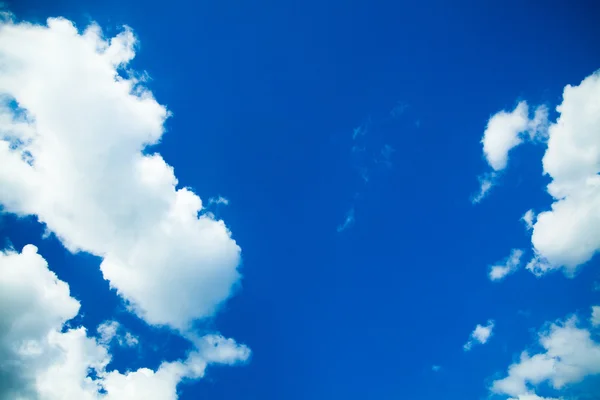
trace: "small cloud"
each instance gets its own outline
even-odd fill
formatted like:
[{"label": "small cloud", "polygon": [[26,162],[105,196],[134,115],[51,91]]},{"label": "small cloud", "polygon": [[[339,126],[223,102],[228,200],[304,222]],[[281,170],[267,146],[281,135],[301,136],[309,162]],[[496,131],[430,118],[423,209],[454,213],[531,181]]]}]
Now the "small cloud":
[{"label": "small cloud", "polygon": [[112,341],[116,335],[119,327],[119,323],[115,321],[105,321],[97,327],[97,332],[99,336],[98,339],[99,342],[106,345]]},{"label": "small cloud", "polygon": [[538,277],[543,275],[549,271],[557,268],[551,264],[544,258],[537,254],[527,263],[525,268]]},{"label": "small cloud", "polygon": [[115,339],[120,346],[125,347],[132,347],[136,346],[139,342],[138,338],[127,331],[125,331],[124,334],[118,332],[123,332],[124,328],[116,321],[112,320],[113,321],[106,321],[100,324],[97,328],[98,338],[98,342],[104,346],[108,346]]},{"label": "small cloud", "polygon": [[487,174],[478,178],[480,183],[480,188],[479,193],[471,198],[471,202],[474,204],[477,204],[483,200],[487,195],[491,189],[493,187],[496,175],[493,173]]},{"label": "small cloud", "polygon": [[360,126],[355,128],[354,127],[353,132],[352,139],[355,140],[360,136],[364,136],[367,132],[366,128],[362,127],[364,126]]},{"label": "small cloud", "polygon": [[340,233],[351,227],[354,224],[355,220],[355,215],[354,217],[355,212],[354,208],[351,208],[347,213],[345,219],[343,223],[337,227],[337,232]]},{"label": "small cloud", "polygon": [[521,144],[527,142],[546,141],[548,129],[548,108],[542,105],[536,108],[532,119],[529,118],[529,106],[526,101],[520,101],[512,111],[502,110],[490,117],[486,126],[481,142],[485,159],[493,171],[488,177],[480,178],[480,193],[472,199],[472,203],[479,203],[494,185],[494,175],[507,167],[510,151]]},{"label": "small cloud", "polygon": [[464,351],[470,351],[473,345],[478,344],[486,344],[490,337],[491,337],[494,326],[494,320],[488,320],[487,325],[483,326],[478,324],[471,334],[469,339],[467,343],[463,347]]},{"label": "small cloud", "polygon": [[481,141],[483,148],[484,155],[489,165],[496,171],[502,170],[506,167],[510,150],[522,143],[523,139],[521,133],[526,132],[530,123],[528,116],[529,108],[527,102],[522,101],[510,112],[503,110],[493,115],[488,122]]},{"label": "small cloud", "polygon": [[420,128],[421,124],[421,121],[420,120],[416,120],[415,122],[415,126],[416,128]]},{"label": "small cloud", "polygon": [[531,209],[530,209],[522,216],[521,220],[525,223],[527,230],[532,230],[536,217],[535,212]]},{"label": "small cloud", "polygon": [[[138,338],[130,333],[131,332],[126,332],[123,338],[123,340],[124,344],[128,347],[132,347],[136,346],[139,342]],[[121,344],[121,341],[118,342]]]},{"label": "small cloud", "polygon": [[489,273],[489,279],[493,281],[498,281],[504,279],[508,275],[514,272],[520,266],[523,253],[523,251],[519,249],[513,249],[509,257],[505,260],[503,264],[498,264],[491,267]]},{"label": "small cloud", "polygon": [[209,204],[226,205],[230,204],[229,203],[229,200],[221,196],[217,196],[219,197],[214,197],[209,199]]},{"label": "small cloud", "polygon": [[433,372],[439,372],[441,370],[441,366],[437,365],[433,365],[431,368]]}]

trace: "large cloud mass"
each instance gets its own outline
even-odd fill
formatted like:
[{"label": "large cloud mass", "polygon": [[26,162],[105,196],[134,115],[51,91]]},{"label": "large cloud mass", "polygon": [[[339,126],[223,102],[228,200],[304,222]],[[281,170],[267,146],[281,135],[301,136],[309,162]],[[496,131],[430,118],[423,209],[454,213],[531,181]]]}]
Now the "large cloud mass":
[{"label": "large cloud mass", "polygon": [[555,198],[550,210],[539,214],[533,228],[532,243],[542,262],[536,262],[531,264],[533,270],[538,273],[561,267],[568,273],[574,272],[578,266],[590,260],[600,249],[600,73],[597,72],[586,78],[577,86],[567,85],[564,90],[562,104],[557,107],[560,116],[556,122],[550,126],[547,149],[543,159],[544,172],[552,178],[552,182],[548,185],[548,192]]},{"label": "large cloud mass", "polygon": [[564,322],[558,320],[539,333],[539,341],[542,351],[532,355],[526,351],[522,353],[518,361],[509,367],[507,376],[493,382],[491,389],[495,392],[523,399],[528,395],[532,395],[535,388],[543,383],[549,383],[554,389],[562,389],[568,385],[580,382],[585,378],[592,375],[600,374],[600,343],[594,341],[592,333],[588,330],[578,325],[577,318],[573,317]]},{"label": "large cloud mass", "polygon": [[65,324],[78,314],[80,303],[70,296],[68,284],[58,279],[48,268],[46,261],[38,254],[35,246],[28,245],[19,253],[12,251],[0,252],[0,304],[7,306],[0,307],[0,399],[32,399],[53,400],[71,399],[92,400],[168,400],[177,398],[177,385],[185,378],[202,378],[208,363],[232,364],[247,360],[250,352],[247,347],[238,345],[233,341],[213,334],[197,339],[196,348],[184,361],[163,362],[157,370],[143,368],[123,374],[116,370],[108,371],[107,366],[110,361],[107,344],[87,335],[85,328],[67,328]]},{"label": "large cloud mass", "polygon": [[[522,218],[532,233],[531,239],[534,255],[526,268],[538,275],[561,268],[567,275],[573,276],[579,267],[592,259],[600,250],[600,71],[589,76],[576,86],[567,85],[564,89],[562,103],[556,107],[558,118],[552,123],[548,123],[548,113],[544,106],[537,107],[533,119],[528,119],[528,104],[521,101],[512,112],[500,111],[490,119],[482,139],[484,156],[494,171],[488,178],[480,178],[483,187],[474,202],[480,201],[492,187],[496,171],[503,170],[507,165],[509,150],[526,141],[543,142],[547,147],[542,161],[544,174],[551,178],[546,190],[552,197],[551,208],[536,215],[530,209]],[[497,268],[496,272],[504,271]]]},{"label": "large cloud mass", "polygon": [[151,153],[147,146],[158,143],[164,130],[163,123],[169,114],[125,67],[135,54],[135,39],[129,28],[109,40],[103,38],[98,26],[92,25],[80,34],[71,22],[64,19],[49,19],[47,26],[5,22],[0,26],[0,203],[6,211],[20,215],[34,215],[72,251],[85,251],[103,258],[101,269],[104,276],[139,316],[150,323],[167,325],[180,330],[187,330],[193,320],[212,315],[216,307],[228,297],[239,279],[240,250],[223,222],[215,220],[210,214],[201,214],[202,200],[188,188],[179,188],[173,169],[156,153]]}]

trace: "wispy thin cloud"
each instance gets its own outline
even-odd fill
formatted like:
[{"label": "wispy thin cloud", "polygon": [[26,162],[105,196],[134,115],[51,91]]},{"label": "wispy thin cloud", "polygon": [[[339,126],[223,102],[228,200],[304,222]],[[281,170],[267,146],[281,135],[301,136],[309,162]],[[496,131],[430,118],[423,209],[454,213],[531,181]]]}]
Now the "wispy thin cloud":
[{"label": "wispy thin cloud", "polygon": [[391,159],[393,154],[396,150],[391,146],[389,144],[385,144],[381,150],[380,153],[381,157],[380,161],[389,168],[393,167],[392,166],[392,162]]},{"label": "wispy thin cloud", "polygon": [[355,221],[355,210],[353,206],[346,214],[344,222],[337,227],[337,232],[340,233],[346,230],[352,226],[354,226],[353,225]]},{"label": "wispy thin cloud", "polygon": [[356,140],[358,137],[363,136],[367,133],[367,129],[366,127],[361,125],[361,126],[354,128],[352,138],[354,140]]},{"label": "wispy thin cloud", "polygon": [[523,215],[521,219],[524,223],[526,226],[527,230],[532,230],[536,219],[536,215],[532,209],[530,209]]},{"label": "wispy thin cloud", "polygon": [[406,103],[402,102],[398,102],[395,107],[391,110],[390,115],[392,118],[397,118],[404,114],[404,113],[409,107],[410,106]]},{"label": "wispy thin cloud", "polygon": [[[337,226],[337,232],[342,232],[350,228],[355,223],[355,210],[357,203],[357,198],[367,190],[367,185],[383,171],[392,168],[396,149],[388,142],[390,133],[397,134],[401,126],[398,118],[406,113],[409,108],[408,104],[404,102],[398,102],[392,109],[384,114],[374,118],[370,116],[361,124],[353,129],[351,134],[350,153],[351,165],[356,174],[355,198],[343,222]],[[415,120],[411,118],[407,121],[409,126]],[[414,129],[420,125],[420,121],[416,120]]]},{"label": "wispy thin cloud", "polygon": [[230,204],[229,203],[229,201],[227,198],[220,196],[216,197],[213,197],[209,199],[209,204],[226,205]]},{"label": "wispy thin cloud", "polygon": [[494,185],[495,181],[496,175],[495,173],[490,173],[479,177],[480,188],[478,193],[471,198],[471,202],[474,204],[478,204],[487,196]]},{"label": "wispy thin cloud", "polygon": [[493,281],[499,281],[504,279],[505,277],[514,272],[520,267],[521,263],[521,259],[523,255],[523,250],[517,249],[513,249],[508,257],[503,262],[497,263],[490,267],[489,274],[489,279]]}]

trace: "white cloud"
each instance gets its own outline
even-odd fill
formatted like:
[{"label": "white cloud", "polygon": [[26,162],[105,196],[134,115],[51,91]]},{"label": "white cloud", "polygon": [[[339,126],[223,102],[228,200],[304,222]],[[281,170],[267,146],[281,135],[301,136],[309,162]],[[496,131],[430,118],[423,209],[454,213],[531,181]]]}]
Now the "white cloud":
[{"label": "white cloud", "polygon": [[547,132],[549,123],[548,116],[548,108],[543,105],[537,107],[534,113],[534,118],[528,121],[528,126],[529,140],[536,140],[545,141],[547,138]]},{"label": "white cloud", "polygon": [[481,202],[488,194],[494,185],[494,180],[488,177],[480,177],[479,180],[479,192],[470,199],[473,204],[477,204]]},{"label": "white cloud", "polygon": [[471,349],[474,344],[486,344],[490,337],[491,337],[494,326],[494,321],[489,319],[485,326],[478,324],[471,334],[469,341],[462,348],[466,351],[472,350]]},{"label": "white cloud", "polygon": [[539,334],[538,341],[542,351],[532,355],[526,351],[522,352],[518,361],[511,365],[505,378],[494,381],[491,388],[493,392],[523,399],[527,395],[532,395],[534,388],[543,383],[548,383],[556,390],[562,389],[568,385],[580,382],[586,377],[600,373],[600,343],[593,341],[590,331],[577,326],[577,319],[573,317],[564,322],[557,321]]},{"label": "white cloud", "polygon": [[209,199],[209,204],[225,205],[229,205],[229,201],[227,198],[220,196],[216,197],[216,198],[214,197]]},{"label": "white cloud", "polygon": [[98,341],[103,344],[108,344],[117,336],[117,332],[120,326],[120,324],[116,321],[106,321],[97,326],[97,331],[99,336]]},{"label": "white cloud", "polygon": [[433,372],[439,372],[441,370],[441,366],[437,365],[433,365],[432,368],[431,368]]},{"label": "white cloud", "polygon": [[509,151],[521,143],[523,139],[519,135],[526,131],[529,123],[528,112],[528,106],[526,102],[522,101],[517,105],[513,111],[509,112],[503,110],[493,115],[488,122],[481,141],[483,146],[483,151],[489,165],[496,171],[503,170],[507,164]]},{"label": "white cloud", "polygon": [[477,195],[472,197],[471,202],[474,204],[480,203],[489,193],[493,186],[495,182],[495,173],[490,173],[492,174],[487,174],[479,177],[480,189]]},{"label": "white cloud", "polygon": [[[503,110],[493,115],[488,122],[481,141],[483,147],[483,151],[487,161],[494,171],[500,171],[506,168],[510,150],[517,146],[527,139],[532,140],[544,136],[547,126],[548,110],[544,105],[536,108],[533,119],[529,120],[529,107],[526,101],[520,101],[512,112],[508,112]],[[523,135],[527,132],[528,136]]]},{"label": "white cloud", "polygon": [[481,141],[483,148],[483,152],[487,162],[495,172],[479,178],[480,184],[480,192],[471,199],[473,203],[479,203],[488,193],[495,183],[496,174],[506,168],[510,150],[526,141],[545,140],[548,123],[548,109],[544,106],[539,106],[535,110],[533,119],[529,119],[529,107],[526,101],[522,101],[510,112],[503,110],[496,113],[489,119]]},{"label": "white cloud", "polygon": [[521,220],[525,223],[527,230],[532,230],[533,228],[534,222],[536,217],[534,212],[531,208],[522,216]]},{"label": "white cloud", "polygon": [[120,337],[119,338],[119,344],[123,346],[132,347],[133,347],[139,344],[139,337],[135,336],[129,332],[126,332],[124,336]]},{"label": "white cloud", "polygon": [[523,254],[523,251],[519,249],[513,249],[509,257],[505,260],[503,264],[498,264],[491,267],[489,273],[489,280],[495,281],[504,279],[507,275],[513,273],[517,269],[518,269],[521,263],[521,258]]},{"label": "white cloud", "polygon": [[592,314],[590,320],[590,324],[591,322],[592,326],[600,326],[600,306],[592,306]]},{"label": "white cloud", "polygon": [[567,274],[573,274],[579,266],[590,260],[600,250],[600,73],[597,72],[586,78],[577,86],[567,85],[564,90],[562,104],[557,107],[560,117],[548,129],[547,149],[543,158],[544,173],[552,178],[547,191],[555,198],[550,210],[540,213],[533,227],[532,243],[539,259],[543,260],[542,268],[536,268],[538,263],[533,262],[531,270],[539,274],[562,267]]},{"label": "white cloud", "polygon": [[[169,114],[125,67],[135,54],[135,38],[129,28],[111,39],[103,39],[99,26],[91,25],[82,34],[66,19],[48,19],[48,26],[6,22],[0,25],[0,54],[3,71],[0,78],[0,156],[4,167],[0,169],[0,203],[6,211],[20,215],[35,215],[71,252],[84,251],[103,257],[101,269],[104,276],[136,313],[151,324],[166,325],[185,331],[195,319],[211,316],[219,305],[230,296],[239,279],[240,250],[224,223],[210,214],[198,215],[203,208],[201,199],[188,188],[179,187],[172,167],[146,146],[158,143],[164,130],[163,123]],[[20,109],[14,110],[13,99]]]},{"label": "white cloud", "polygon": [[105,321],[97,327],[98,336],[99,334],[98,342],[105,345],[109,345],[115,339],[119,345],[127,347],[132,347],[138,344],[139,340],[136,336],[133,335],[129,332],[124,330],[124,328],[118,322],[113,320],[114,321]]},{"label": "white cloud", "polygon": [[[13,251],[0,252],[0,303],[7,306],[0,308],[0,398],[38,398],[42,400],[80,399],[85,400],[168,400],[177,398],[177,385],[184,379],[197,379],[203,376],[207,365],[214,363],[230,365],[246,361],[251,354],[248,348],[217,335],[208,335],[195,340],[196,348],[182,361],[163,362],[157,370],[143,368],[123,374],[116,370],[106,371],[110,356],[106,344],[88,336],[84,328],[66,328],[65,323],[77,315],[80,306],[78,301],[70,296],[68,284],[58,279],[48,268],[46,261],[38,254],[35,246],[27,245],[20,254]],[[101,330],[110,336],[112,328]]]}]

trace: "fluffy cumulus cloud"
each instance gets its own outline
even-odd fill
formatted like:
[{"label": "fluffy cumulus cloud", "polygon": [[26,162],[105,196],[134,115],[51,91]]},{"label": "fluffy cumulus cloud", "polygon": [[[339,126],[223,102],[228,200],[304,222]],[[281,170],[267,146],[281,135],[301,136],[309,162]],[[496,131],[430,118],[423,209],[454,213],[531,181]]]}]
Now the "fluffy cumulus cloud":
[{"label": "fluffy cumulus cloud", "polygon": [[532,271],[539,274],[562,267],[567,274],[573,274],[579,266],[590,260],[600,249],[600,71],[586,78],[577,86],[567,85],[564,90],[562,103],[557,107],[559,118],[549,127],[547,149],[543,158],[544,171],[552,180],[547,189],[554,200],[549,211],[540,212],[533,227],[532,240],[537,260],[531,264]]},{"label": "fluffy cumulus cloud", "polygon": [[[184,379],[201,378],[210,363],[233,364],[247,360],[250,354],[249,349],[217,335],[209,335],[196,339],[196,347],[185,360],[164,362],[155,370],[144,368],[124,373],[115,370],[109,371],[110,356],[105,342],[89,336],[84,327],[70,328],[65,324],[79,313],[80,303],[70,296],[69,286],[48,269],[46,261],[38,254],[36,246],[26,245],[20,253],[13,251],[0,252],[0,304],[11,305],[0,309],[0,399],[41,399],[123,400],[128,399],[160,400],[177,399],[177,385]],[[103,324],[99,331],[111,336],[114,325]]]},{"label": "fluffy cumulus cloud", "polygon": [[513,249],[510,255],[503,263],[494,265],[490,268],[489,273],[489,280],[496,281],[504,279],[506,276],[514,272],[520,266],[523,253],[523,251],[519,249]]},{"label": "fluffy cumulus cloud", "polygon": [[600,250],[600,70],[587,77],[576,86],[568,85],[564,88],[562,103],[556,107],[558,117],[553,123],[548,123],[548,111],[542,106],[537,108],[534,117],[530,119],[527,103],[521,101],[512,112],[501,111],[490,119],[482,140],[485,157],[494,171],[487,177],[481,178],[481,192],[473,201],[480,201],[492,187],[496,172],[506,168],[509,150],[526,141],[543,141],[546,147],[542,162],[544,174],[551,179],[546,189],[553,199],[548,209],[536,215],[531,209],[521,218],[530,232],[534,256],[527,264],[526,268],[538,276],[561,268],[567,276],[573,276],[580,266],[591,260]]},{"label": "fluffy cumulus cloud", "polygon": [[518,360],[508,368],[508,373],[504,378],[494,381],[491,388],[493,392],[521,399],[535,398],[535,388],[544,383],[548,383],[555,389],[560,390],[571,384],[577,383],[589,376],[600,374],[600,343],[593,340],[592,332],[579,326],[576,316],[563,321],[556,321],[540,332],[538,340],[541,350],[533,355],[526,351],[522,352]]},{"label": "fluffy cumulus cloud", "polygon": [[508,159],[508,154],[511,149],[522,143],[522,139],[519,134],[526,131],[529,122],[528,113],[528,107],[527,103],[523,101],[518,104],[513,111],[509,112],[503,110],[492,116],[489,120],[482,139],[483,151],[489,165],[496,171],[502,170],[506,167]]},{"label": "fluffy cumulus cloud", "polygon": [[479,178],[481,191],[471,200],[475,203],[480,202],[488,193],[494,185],[496,174],[507,167],[510,151],[522,143],[529,141],[535,141],[543,139],[546,133],[548,116],[548,109],[544,106],[540,106],[535,109],[533,117],[530,119],[530,108],[526,101],[520,101],[512,111],[503,110],[495,114],[489,119],[481,141],[485,159],[494,172]]},{"label": "fluffy cumulus cloud", "polygon": [[510,150],[522,143],[527,139],[531,140],[544,134],[547,118],[547,109],[543,106],[536,108],[533,119],[529,119],[529,107],[526,101],[520,101],[512,112],[508,112],[503,110],[493,115],[488,122],[481,141],[485,158],[494,171],[500,171],[506,168],[508,161],[508,157]]},{"label": "fluffy cumulus cloud", "polygon": [[466,351],[470,351],[475,344],[483,344],[487,343],[492,334],[493,329],[495,324],[493,320],[489,320],[485,326],[478,324],[472,332],[468,341],[462,348]]},{"label": "fluffy cumulus cloud", "polygon": [[0,80],[0,156],[3,166],[0,170],[0,205],[7,211],[21,216],[34,215],[72,252],[83,251],[102,257],[101,269],[104,276],[136,313],[150,323],[186,331],[194,320],[211,316],[219,305],[230,296],[239,279],[240,250],[224,223],[203,210],[202,201],[191,189],[179,186],[173,168],[148,146],[158,143],[164,130],[163,124],[169,113],[143,85],[138,75],[126,67],[135,55],[135,37],[128,28],[110,39],[104,38],[98,26],[91,25],[81,33],[68,19],[48,19],[47,26],[8,22],[0,23],[0,57],[2,61]]}]

